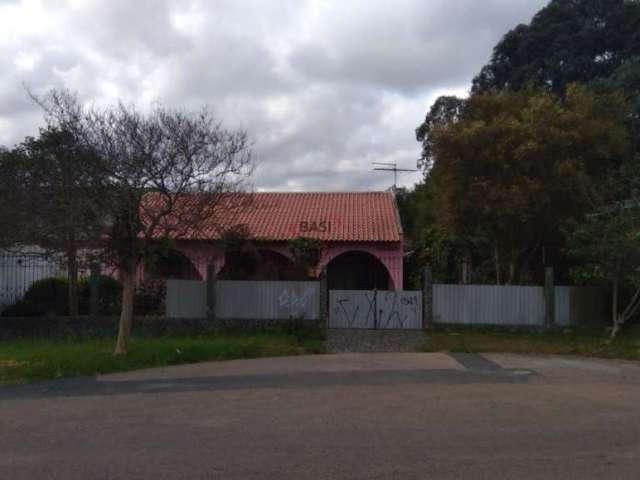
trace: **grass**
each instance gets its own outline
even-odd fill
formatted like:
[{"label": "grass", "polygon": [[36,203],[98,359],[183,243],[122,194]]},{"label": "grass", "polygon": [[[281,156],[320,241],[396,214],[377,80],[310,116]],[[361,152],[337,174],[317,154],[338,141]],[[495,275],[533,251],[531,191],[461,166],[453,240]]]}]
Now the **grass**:
[{"label": "grass", "polygon": [[636,327],[622,332],[613,342],[602,329],[563,329],[535,332],[511,331],[503,329],[489,329],[454,327],[438,327],[428,334],[428,339],[423,351],[432,352],[506,353],[537,354],[566,354],[605,358],[614,358],[630,360],[640,360],[640,328]]},{"label": "grass", "polygon": [[321,340],[284,333],[265,333],[261,334],[220,334],[190,337],[155,337],[133,338],[129,355],[113,357],[114,339],[78,339],[56,340],[40,339],[0,341],[0,385],[26,383],[40,380],[79,376],[87,376],[145,368],[198,362],[315,353],[321,353],[323,349]]}]

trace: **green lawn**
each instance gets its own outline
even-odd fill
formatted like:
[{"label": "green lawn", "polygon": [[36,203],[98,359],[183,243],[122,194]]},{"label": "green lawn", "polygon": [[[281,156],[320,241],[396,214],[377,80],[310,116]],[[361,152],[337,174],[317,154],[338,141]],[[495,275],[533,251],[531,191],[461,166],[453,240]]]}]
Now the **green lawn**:
[{"label": "green lawn", "polygon": [[114,339],[84,339],[50,340],[43,339],[0,341],[0,385],[22,383],[47,379],[100,374],[152,367],[207,361],[318,353],[323,351],[322,340],[312,338],[301,338],[294,335],[273,333],[257,334],[221,334],[192,337],[152,337],[136,338],[132,340],[130,353],[123,357],[113,357]]},{"label": "green lawn", "polygon": [[438,327],[428,333],[428,340],[423,350],[429,352],[447,352],[496,353],[501,352],[531,354],[568,354],[606,358],[616,358],[630,360],[640,360],[640,328],[636,327],[622,332],[615,341],[609,340],[603,329],[593,330],[560,329],[552,331],[533,333],[494,329],[467,328],[461,327]]}]

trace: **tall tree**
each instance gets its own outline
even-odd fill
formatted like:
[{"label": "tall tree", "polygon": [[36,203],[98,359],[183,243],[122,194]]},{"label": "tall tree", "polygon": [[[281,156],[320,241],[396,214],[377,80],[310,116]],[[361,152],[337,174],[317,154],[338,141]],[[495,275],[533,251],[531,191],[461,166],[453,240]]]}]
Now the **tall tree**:
[{"label": "tall tree", "polygon": [[487,236],[492,241],[496,283],[511,283],[517,280],[536,252],[550,241],[559,237],[559,227],[563,221],[588,206],[591,183],[627,155],[627,137],[623,122],[625,105],[619,96],[597,97],[584,87],[570,86],[564,101],[544,92],[532,90],[472,96],[468,101],[462,118],[456,122],[437,127],[433,133],[434,166],[431,174],[438,190],[436,211],[438,222],[445,230],[463,237]]},{"label": "tall tree", "polygon": [[[595,207],[586,215],[568,223],[568,245],[570,254],[580,262],[573,272],[576,281],[601,282],[610,286],[612,297],[612,337],[615,337],[624,324],[640,310],[640,232],[637,227],[640,223],[640,160],[635,160],[622,165],[620,169],[614,170],[599,187],[594,199]],[[628,297],[628,303],[623,305],[621,291],[630,286],[636,292]]]},{"label": "tall tree", "polygon": [[210,228],[221,208],[232,208],[223,202],[221,193],[239,190],[251,168],[250,142],[245,132],[225,130],[207,109],[197,113],[170,110],[158,105],[145,114],[123,104],[104,109],[83,109],[76,97],[68,92],[52,91],[41,103],[45,108],[49,121],[65,131],[72,132],[77,142],[94,152],[98,156],[101,184],[98,190],[101,211],[106,212],[103,224],[103,246],[107,259],[118,268],[123,285],[122,308],[115,354],[127,354],[132,324],[134,289],[140,262],[162,241],[179,239],[199,232],[206,226]]},{"label": "tall tree", "polygon": [[5,206],[11,205],[11,208],[0,208],[0,248],[4,249],[24,244],[24,228],[29,220],[24,203],[25,197],[22,193],[22,187],[26,180],[23,165],[24,159],[22,155],[14,149],[8,149],[0,147],[0,201]]},{"label": "tall tree", "polygon": [[418,168],[428,171],[433,166],[433,140],[432,133],[435,129],[458,121],[463,113],[466,102],[466,100],[455,96],[440,96],[431,107],[423,122],[416,130],[416,137],[418,141],[422,143],[422,151],[420,159],[418,161]]},{"label": "tall tree", "polygon": [[619,92],[624,96],[628,109],[626,121],[632,143],[632,150],[637,153],[640,153],[640,57],[624,64],[615,71],[611,77],[599,80],[593,83],[595,91],[604,93]]},{"label": "tall tree", "polygon": [[77,143],[71,133],[50,127],[42,130],[37,138],[29,137],[15,149],[14,153],[22,171],[23,180],[19,187],[21,194],[20,206],[28,219],[23,226],[22,236],[25,243],[41,247],[44,254],[56,257],[65,264],[68,276],[69,315],[78,315],[78,274],[81,263],[80,250],[85,250],[99,240],[101,212],[97,210],[96,192],[100,181],[97,175],[97,157],[88,149]]},{"label": "tall tree", "polygon": [[619,67],[635,60],[640,52],[640,2],[633,0],[553,0],[537,13],[528,25],[521,24],[506,34],[494,49],[490,62],[483,68],[473,81],[473,92],[507,89],[517,90],[531,84],[562,94],[569,83],[589,83],[599,79],[610,77]]}]

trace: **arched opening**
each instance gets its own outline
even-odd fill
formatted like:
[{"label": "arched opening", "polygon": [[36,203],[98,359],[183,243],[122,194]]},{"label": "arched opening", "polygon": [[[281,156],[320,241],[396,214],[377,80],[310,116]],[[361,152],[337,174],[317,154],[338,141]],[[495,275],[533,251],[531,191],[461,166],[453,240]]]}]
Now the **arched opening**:
[{"label": "arched opening", "polygon": [[154,258],[145,265],[145,277],[155,279],[170,279],[193,280],[202,280],[201,275],[190,259],[178,250],[171,249],[164,255],[158,256]]},{"label": "arched opening", "polygon": [[225,280],[263,280],[272,281],[301,280],[299,271],[290,259],[279,253],[270,250],[262,249],[257,250],[235,251],[228,252],[225,256],[225,265],[218,274],[218,278]]},{"label": "arched opening", "polygon": [[329,289],[338,290],[370,290],[374,289],[385,290],[389,289],[391,285],[390,278],[387,268],[383,265],[379,259],[369,253],[358,251],[352,251],[341,254],[330,261],[327,266],[328,285]]}]

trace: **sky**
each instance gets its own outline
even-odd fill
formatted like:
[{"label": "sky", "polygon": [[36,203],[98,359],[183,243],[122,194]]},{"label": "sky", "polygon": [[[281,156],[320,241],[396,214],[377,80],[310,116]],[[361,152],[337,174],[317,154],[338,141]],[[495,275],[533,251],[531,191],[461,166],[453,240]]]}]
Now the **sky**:
[{"label": "sky", "polygon": [[[245,129],[252,140],[256,168],[251,183],[257,191],[359,191],[388,189],[394,180],[389,172],[372,172],[374,162],[396,162],[400,168],[414,169],[421,150],[414,134],[434,100],[442,94],[467,95],[473,77],[489,59],[494,46],[509,29],[528,21],[548,0],[172,0],[0,0],[0,53],[4,63],[0,73],[0,144],[10,146],[37,132],[43,124],[41,111],[26,94],[25,86],[40,95],[52,88],[71,88],[87,105],[106,106],[120,99],[143,109],[157,101],[167,106],[197,110],[206,104],[227,129]],[[410,186],[421,179],[421,172],[399,174],[399,185]]]}]

